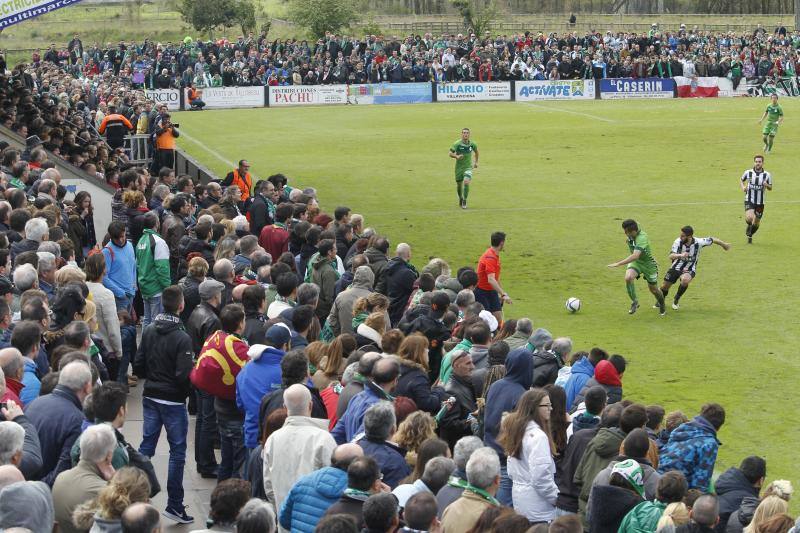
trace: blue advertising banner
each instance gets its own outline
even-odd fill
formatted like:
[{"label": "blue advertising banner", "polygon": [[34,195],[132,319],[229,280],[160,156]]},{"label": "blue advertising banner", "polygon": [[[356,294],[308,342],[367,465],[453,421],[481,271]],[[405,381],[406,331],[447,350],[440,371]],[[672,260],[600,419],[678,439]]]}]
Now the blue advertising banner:
[{"label": "blue advertising banner", "polygon": [[601,99],[645,98],[674,98],[675,81],[671,79],[651,78],[638,79],[628,78],[621,78],[619,79],[604,79],[600,80],[600,93]]},{"label": "blue advertising banner", "polygon": [[417,103],[428,103],[432,102],[431,84],[426,82],[418,83],[390,83],[385,82],[378,84],[348,85],[348,104],[394,104]]},{"label": "blue advertising banner", "polygon": [[4,28],[53,11],[79,2],[81,0],[0,0],[0,29]]},{"label": "blue advertising banner", "polygon": [[591,79],[585,80],[552,80],[530,81],[515,81],[515,101],[542,100],[595,99],[595,80]]},{"label": "blue advertising banner", "polygon": [[512,95],[510,82],[456,82],[454,83],[438,83],[436,86],[436,96],[437,102],[480,101],[510,101]]}]

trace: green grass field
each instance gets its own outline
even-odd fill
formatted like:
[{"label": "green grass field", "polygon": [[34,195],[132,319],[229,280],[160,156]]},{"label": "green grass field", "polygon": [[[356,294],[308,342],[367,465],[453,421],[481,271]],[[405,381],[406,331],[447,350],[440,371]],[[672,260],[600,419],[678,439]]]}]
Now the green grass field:
[{"label": "green grass field", "polygon": [[[445,257],[453,268],[475,263],[493,230],[508,232],[501,281],[514,300],[506,316],[531,316],[536,327],[547,327],[555,336],[570,336],[578,350],[598,345],[628,358],[624,397],[695,415],[702,403],[713,400],[725,405],[729,420],[720,432],[721,448],[718,473],[752,453],[767,457],[770,479],[787,478],[797,483],[795,461],[789,451],[800,435],[786,414],[796,393],[798,329],[796,279],[791,265],[800,244],[796,214],[800,201],[796,149],[800,134],[798,100],[781,99],[787,117],[765,166],[773,175],[775,189],[769,194],[762,227],[752,246],[745,243],[740,177],[761,147],[758,119],[768,102],[764,99],[680,100],[458,104],[235,110],[180,114],[181,145],[220,175],[232,167],[226,161],[248,158],[258,178],[283,171],[294,185],[316,187],[326,212],[344,203],[365,216],[366,224],[389,236],[392,243],[410,242],[418,267],[434,256]],[[643,305],[638,314],[629,317],[622,270],[605,266],[629,254],[619,222],[634,217],[649,235],[664,276],[670,246],[684,224],[692,224],[698,236],[712,235],[734,243],[729,253],[716,246],[703,251],[695,281],[681,301],[681,310],[660,318],[642,281],[637,286]],[[458,208],[448,149],[465,125],[471,128],[481,156],[466,212]],[[576,316],[566,313],[563,302],[572,295],[581,298],[584,307]]]}]

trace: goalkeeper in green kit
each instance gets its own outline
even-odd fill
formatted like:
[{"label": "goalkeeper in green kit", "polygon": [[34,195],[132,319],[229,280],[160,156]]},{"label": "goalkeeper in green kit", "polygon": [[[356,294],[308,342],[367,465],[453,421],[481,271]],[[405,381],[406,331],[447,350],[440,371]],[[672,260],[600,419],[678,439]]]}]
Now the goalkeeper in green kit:
[{"label": "goalkeeper in green kit", "polygon": [[634,314],[639,306],[634,283],[640,276],[644,277],[650,291],[656,299],[656,304],[662,317],[666,314],[664,295],[658,287],[658,266],[651,252],[649,240],[645,232],[639,229],[638,224],[633,219],[628,219],[622,222],[622,227],[627,237],[627,243],[631,253],[627,258],[608,265],[609,268],[615,268],[619,266],[627,265],[625,277],[627,291],[632,303],[628,314]]},{"label": "goalkeeper in green kit", "polygon": [[[463,128],[461,134],[461,139],[455,142],[450,149],[449,156],[456,160],[455,167],[455,177],[460,208],[466,209],[470,185],[473,175],[473,169],[477,169],[479,156],[477,145],[470,140],[470,132],[469,128]],[[474,152],[474,163],[472,158]]]},{"label": "goalkeeper in green kit", "polygon": [[764,146],[764,151],[767,153],[771,152],[774,140],[778,130],[779,125],[783,122],[784,116],[782,108],[778,103],[778,95],[774,93],[771,97],[771,104],[767,106],[766,110],[759,121],[760,125],[766,117],[767,121],[762,131]]}]

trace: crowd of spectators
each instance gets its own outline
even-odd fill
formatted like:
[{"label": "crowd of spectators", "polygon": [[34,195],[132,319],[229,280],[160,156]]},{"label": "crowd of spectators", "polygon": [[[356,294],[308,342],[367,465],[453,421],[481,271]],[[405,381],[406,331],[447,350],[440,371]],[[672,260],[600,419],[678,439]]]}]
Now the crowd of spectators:
[{"label": "crowd of spectators", "polygon": [[[0,467],[0,530],[159,532],[161,516],[186,525],[197,521],[183,502],[188,433],[194,431],[194,466],[200,476],[217,480],[203,531],[381,532],[728,533],[786,533],[795,525],[787,510],[793,487],[787,480],[767,481],[766,460],[753,455],[714,478],[719,439],[727,415],[721,404],[707,403],[692,417],[625,398],[626,358],[597,347],[582,352],[566,336],[556,337],[527,317],[505,318],[499,302],[510,300],[499,285],[505,233],[493,233],[478,264],[456,269],[440,257],[414,267],[412,245],[394,245],[346,206],[325,213],[313,188],[293,187],[281,173],[257,181],[245,159],[223,179],[203,187],[165,167],[152,177],[145,167],[123,171],[113,201],[114,219],[106,229],[94,227],[90,196],[83,191],[68,199],[55,168],[6,147],[0,157],[32,174],[21,181],[2,167],[0,213]],[[130,389],[142,387],[142,441],[130,444],[124,437]],[[163,430],[169,445],[168,467],[159,470],[150,463]],[[166,508],[156,510],[149,499],[166,490]]]}]

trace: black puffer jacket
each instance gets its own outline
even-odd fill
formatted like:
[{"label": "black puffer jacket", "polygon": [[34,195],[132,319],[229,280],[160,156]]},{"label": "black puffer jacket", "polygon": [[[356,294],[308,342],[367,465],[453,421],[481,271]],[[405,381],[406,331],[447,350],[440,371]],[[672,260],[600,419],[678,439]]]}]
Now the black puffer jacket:
[{"label": "black puffer jacket", "polygon": [[733,512],[727,522],[725,533],[742,533],[745,527],[749,525],[753,518],[755,511],[761,501],[756,497],[745,497],[742,501],[739,509]]},{"label": "black puffer jacket", "polygon": [[592,497],[596,505],[592,505],[592,514],[587,517],[589,525],[589,533],[617,533],[620,525],[626,514],[644,500],[631,490],[609,485],[610,486],[595,486],[592,490]]},{"label": "black puffer jacket", "polygon": [[413,266],[400,257],[394,257],[388,263],[385,270],[386,288],[386,293],[390,300],[388,311],[393,326],[397,325],[403,315],[405,308],[414,289],[414,283],[417,278],[417,273]]},{"label": "black puffer jacket", "polygon": [[428,375],[424,368],[417,364],[407,361],[401,361],[400,368],[400,375],[394,392],[394,396],[403,396],[412,399],[415,403],[418,409],[429,413],[435,415],[441,407],[441,403],[447,396],[444,390],[438,387],[432,389]]},{"label": "black puffer jacket", "polygon": [[540,388],[550,384],[554,384],[557,378],[560,368],[565,365],[559,356],[553,352],[549,351],[538,351],[533,354],[533,387]]},{"label": "black puffer jacket", "polygon": [[730,517],[741,505],[743,500],[748,497],[757,497],[760,491],[747,479],[742,471],[738,468],[732,467],[722,473],[715,484],[716,493],[719,499],[719,513],[720,521],[715,529],[719,533],[724,533]]},{"label": "black puffer jacket", "polygon": [[213,333],[221,328],[221,323],[217,314],[217,311],[206,302],[201,302],[192,312],[186,324],[186,331],[190,337],[194,354],[198,356],[207,338]]},{"label": "black puffer jacket", "polygon": [[141,341],[134,359],[133,368],[135,375],[146,380],[142,396],[176,402],[184,402],[191,390],[189,376],[193,366],[193,358],[192,341],[184,329],[178,316],[165,313],[157,316],[152,324],[144,328]]}]

